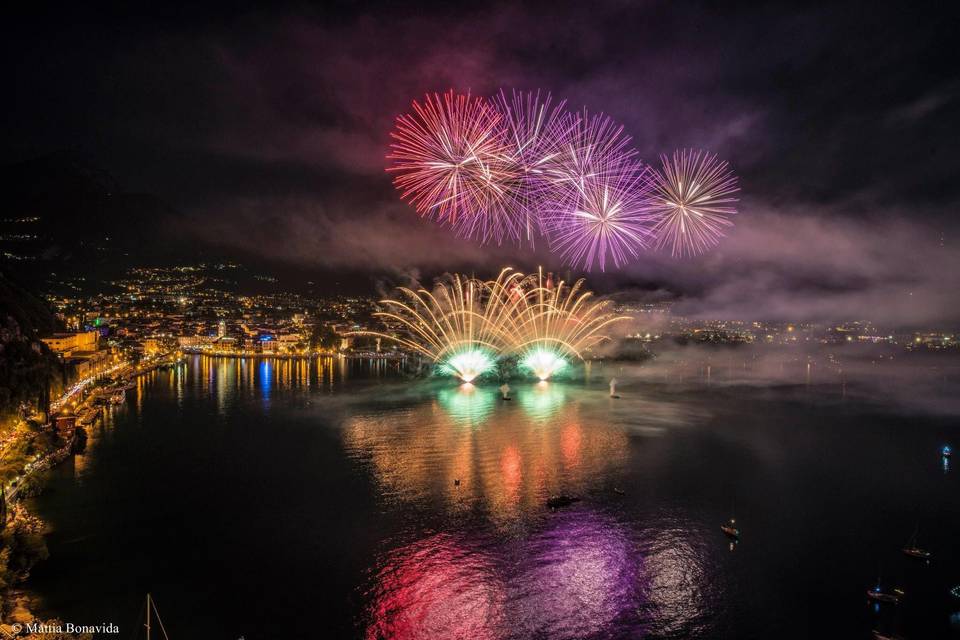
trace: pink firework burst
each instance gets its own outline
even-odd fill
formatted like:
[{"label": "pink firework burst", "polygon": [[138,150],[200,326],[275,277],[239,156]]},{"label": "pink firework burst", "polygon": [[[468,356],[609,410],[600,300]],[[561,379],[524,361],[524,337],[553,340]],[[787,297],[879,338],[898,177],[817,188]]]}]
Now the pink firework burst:
[{"label": "pink firework burst", "polygon": [[548,93],[542,98],[540,92],[525,92],[513,91],[509,97],[502,89],[491,101],[493,106],[502,116],[502,126],[506,143],[510,146],[511,159],[514,164],[515,180],[510,191],[511,205],[522,212],[524,222],[523,235],[532,246],[534,242],[534,228],[539,226],[540,211],[543,203],[545,173],[557,159],[572,123],[564,111],[565,100],[551,107],[552,98]]},{"label": "pink firework burst", "polygon": [[605,271],[608,261],[618,268],[626,264],[651,244],[653,219],[649,206],[649,197],[652,176],[649,169],[636,160],[620,158],[606,163],[597,163],[589,174],[561,183],[566,193],[560,194],[546,212],[544,225],[553,251],[557,252],[566,263],[589,271],[596,267]]},{"label": "pink firework burst", "polygon": [[718,161],[716,156],[703,151],[684,150],[674,152],[672,158],[661,155],[662,170],[653,173],[653,188],[650,195],[650,206],[656,217],[654,246],[658,249],[669,250],[672,256],[679,257],[699,255],[716,246],[733,224],[731,217],[736,214],[736,194],[739,190],[737,179],[726,162]]},{"label": "pink firework burst", "polygon": [[483,99],[450,91],[444,94],[428,94],[422,104],[413,101],[412,112],[398,117],[388,158],[394,162],[387,170],[395,173],[394,182],[402,197],[422,215],[453,226],[458,234],[486,242],[492,239],[501,240],[506,235],[518,234],[522,222],[509,203],[511,186],[516,178],[509,145],[505,143],[500,114]]}]

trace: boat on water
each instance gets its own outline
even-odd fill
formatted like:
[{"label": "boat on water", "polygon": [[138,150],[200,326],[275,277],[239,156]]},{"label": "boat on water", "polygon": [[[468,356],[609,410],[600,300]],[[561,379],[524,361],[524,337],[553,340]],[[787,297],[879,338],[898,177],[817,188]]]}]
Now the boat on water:
[{"label": "boat on water", "polygon": [[728,523],[721,525],[720,529],[724,534],[730,538],[735,539],[739,539],[740,535],[740,529],[736,526],[736,522],[734,518],[731,518]]},{"label": "boat on water", "polygon": [[918,526],[905,546],[901,549],[903,553],[911,557],[923,560],[928,560],[932,557],[932,553],[929,551],[920,547],[917,541],[918,531]]},{"label": "boat on water", "polygon": [[915,546],[909,546],[902,549],[903,553],[907,555],[918,559],[929,560],[932,556],[931,552]]},{"label": "boat on water", "polygon": [[548,508],[552,509],[556,509],[569,506],[581,500],[579,497],[564,495],[556,495],[550,497],[547,501]]},{"label": "boat on water", "polygon": [[948,458],[952,457],[952,448],[948,445],[944,445],[941,450],[941,453],[944,458]]},{"label": "boat on water", "polygon": [[950,594],[954,597],[958,599],[960,599],[960,585],[957,585],[950,590]]},{"label": "boat on water", "polygon": [[893,592],[887,592],[883,591],[879,582],[876,586],[866,592],[868,599],[881,603],[898,604],[904,593],[901,589],[894,589]]},{"label": "boat on water", "polygon": [[85,410],[82,410],[77,413],[77,424],[81,426],[91,426],[101,415],[101,409],[94,407],[92,407]]}]

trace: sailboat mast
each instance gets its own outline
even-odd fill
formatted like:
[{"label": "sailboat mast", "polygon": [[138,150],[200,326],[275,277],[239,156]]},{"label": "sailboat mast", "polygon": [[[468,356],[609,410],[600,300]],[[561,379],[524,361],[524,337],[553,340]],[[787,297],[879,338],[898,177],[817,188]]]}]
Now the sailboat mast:
[{"label": "sailboat mast", "polygon": [[150,640],[150,630],[151,632],[150,623],[151,597],[149,593],[146,596],[146,640]]}]

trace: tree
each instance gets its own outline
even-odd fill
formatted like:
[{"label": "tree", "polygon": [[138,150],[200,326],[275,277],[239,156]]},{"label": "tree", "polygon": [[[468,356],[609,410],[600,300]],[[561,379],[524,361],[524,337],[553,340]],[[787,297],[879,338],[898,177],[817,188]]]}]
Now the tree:
[{"label": "tree", "polygon": [[335,350],[339,347],[340,340],[340,336],[327,324],[320,323],[313,326],[310,338],[310,348],[330,351]]}]

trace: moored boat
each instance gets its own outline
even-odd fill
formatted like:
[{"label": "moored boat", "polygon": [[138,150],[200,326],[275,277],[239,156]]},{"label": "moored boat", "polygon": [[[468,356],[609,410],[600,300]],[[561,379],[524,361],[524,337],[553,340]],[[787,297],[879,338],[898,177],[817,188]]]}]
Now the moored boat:
[{"label": "moored boat", "polygon": [[735,539],[739,539],[740,535],[740,531],[736,524],[735,519],[731,518],[728,523],[721,525],[720,530],[726,535],[731,538]]},{"label": "moored boat", "polygon": [[875,588],[867,591],[867,597],[872,600],[883,603],[898,604],[900,599],[896,595],[883,592]]},{"label": "moored boat", "polygon": [[929,551],[920,547],[917,541],[918,533],[918,526],[905,546],[901,549],[903,553],[911,557],[923,560],[928,560],[932,557],[932,553]]},{"label": "moored boat", "polygon": [[564,495],[556,495],[550,497],[547,501],[548,508],[555,509],[565,507],[580,501],[579,497]]},{"label": "moored boat", "polygon": [[893,592],[887,592],[883,591],[879,583],[875,587],[867,590],[866,594],[869,599],[881,603],[898,604],[902,596],[904,595],[902,590],[894,589]]}]

